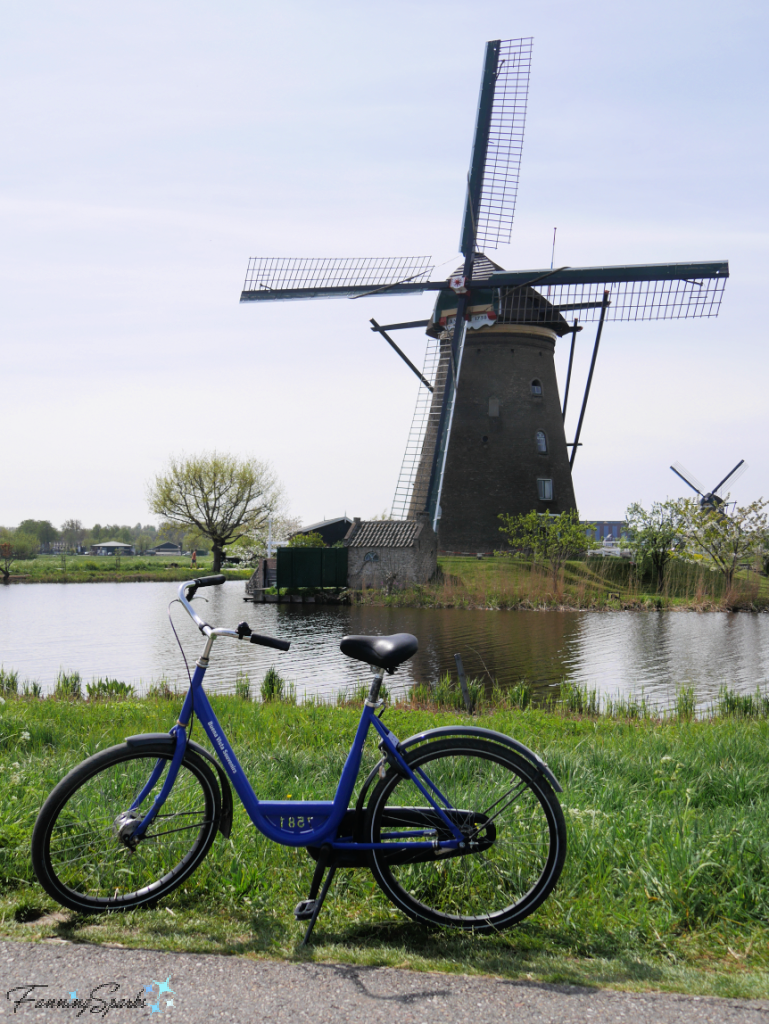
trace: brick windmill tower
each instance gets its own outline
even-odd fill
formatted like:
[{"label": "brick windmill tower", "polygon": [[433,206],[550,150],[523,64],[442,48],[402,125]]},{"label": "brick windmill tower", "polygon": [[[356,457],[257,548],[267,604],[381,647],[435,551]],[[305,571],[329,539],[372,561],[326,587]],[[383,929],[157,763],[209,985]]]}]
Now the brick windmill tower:
[{"label": "brick windmill tower", "polygon": [[[486,47],[460,242],[463,261],[449,280],[431,281],[430,258],[313,259],[251,258],[241,298],[242,302],[403,294],[428,291],[438,292],[431,319],[383,325],[371,319],[372,329],[382,335],[420,379],[420,391],[392,508],[395,519],[430,518],[442,551],[483,552],[499,547],[499,513],[556,512],[576,508],[572,474],[603,327],[607,321],[717,316],[729,269],[727,262],[668,264],[506,271],[486,257],[485,251],[510,242],[517,190],[527,102],[532,39],[490,41]],[[598,323],[575,438],[567,443],[564,425],[577,332],[590,320]],[[422,372],[407,358],[387,332],[426,327],[428,343]],[[569,366],[562,403],[554,366],[555,343],[571,335]]]}]

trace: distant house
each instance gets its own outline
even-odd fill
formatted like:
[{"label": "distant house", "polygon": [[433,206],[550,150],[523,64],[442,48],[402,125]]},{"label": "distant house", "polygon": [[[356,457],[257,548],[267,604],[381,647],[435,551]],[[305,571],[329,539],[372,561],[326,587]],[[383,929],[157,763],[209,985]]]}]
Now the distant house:
[{"label": "distant house", "polygon": [[389,520],[362,521],[356,518],[347,533],[344,544],[348,549],[348,586],[352,589],[401,589],[415,583],[426,583],[435,576],[437,569],[437,538],[427,517],[401,521]]},{"label": "distant house", "polygon": [[116,541],[109,541],[91,545],[88,553],[91,555],[135,555],[135,549],[133,545]]},{"label": "distant house", "polygon": [[322,537],[326,546],[330,546],[344,539],[353,523],[353,520],[345,515],[334,519],[326,520],[304,527],[290,536],[306,535],[312,533],[319,533]]},{"label": "distant house", "polygon": [[627,541],[628,537],[627,524],[623,521],[597,521],[591,525],[596,528],[589,531],[596,540],[601,541],[604,546],[619,545],[620,541]]},{"label": "distant house", "polygon": [[148,554],[181,556],[182,551],[181,545],[170,542],[164,542],[154,547],[154,548],[147,552]]}]

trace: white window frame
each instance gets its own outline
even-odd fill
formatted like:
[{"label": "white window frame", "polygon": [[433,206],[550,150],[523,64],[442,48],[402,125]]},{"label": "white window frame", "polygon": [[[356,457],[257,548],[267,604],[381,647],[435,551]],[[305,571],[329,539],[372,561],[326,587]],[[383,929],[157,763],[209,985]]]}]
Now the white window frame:
[{"label": "white window frame", "polygon": [[553,483],[552,478],[537,478],[538,499],[541,501],[553,501]]}]

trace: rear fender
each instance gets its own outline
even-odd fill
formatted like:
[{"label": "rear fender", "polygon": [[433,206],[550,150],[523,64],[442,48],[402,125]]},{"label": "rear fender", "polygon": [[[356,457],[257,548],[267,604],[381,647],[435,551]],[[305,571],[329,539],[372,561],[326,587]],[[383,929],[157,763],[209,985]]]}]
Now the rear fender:
[{"label": "rear fender", "polygon": [[[228,779],[222,767],[211,753],[198,743],[188,739],[187,748],[192,750],[201,757],[211,763],[216,769],[220,783],[221,795],[221,815],[219,825],[219,831],[226,839],[230,836],[234,811],[231,787]],[[153,746],[167,747],[170,753],[174,752],[176,741],[175,736],[168,733],[150,733],[136,735],[127,737],[125,741],[130,747]]]},{"label": "rear fender", "polygon": [[544,776],[555,791],[559,793],[564,791],[548,765],[535,753],[518,741],[504,734],[495,731],[474,726],[446,726],[426,731],[408,738],[399,744],[399,749],[403,751],[420,743],[455,736],[473,737],[497,743],[513,750],[530,763],[540,775]]},{"label": "rear fender", "polygon": [[[398,750],[405,753],[408,747],[424,742],[455,736],[469,736],[492,741],[513,750],[530,763],[540,775],[544,776],[555,791],[559,793],[563,792],[561,785],[547,764],[532,751],[520,742],[504,734],[479,727],[449,726],[434,729],[412,736],[398,744]],[[388,762],[383,758],[374,767],[363,783],[356,802],[355,815],[355,839],[360,842],[364,841],[363,832],[364,808],[369,789],[380,778],[380,769]]]}]

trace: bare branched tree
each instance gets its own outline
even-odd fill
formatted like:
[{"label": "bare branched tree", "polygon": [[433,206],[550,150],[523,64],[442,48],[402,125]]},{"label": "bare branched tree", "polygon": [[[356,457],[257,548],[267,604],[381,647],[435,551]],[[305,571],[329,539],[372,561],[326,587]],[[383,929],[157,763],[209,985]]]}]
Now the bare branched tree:
[{"label": "bare branched tree", "polygon": [[221,567],[225,546],[264,527],[269,514],[281,511],[284,501],[282,488],[269,464],[255,459],[239,460],[233,456],[213,452],[187,458],[171,458],[166,472],[157,476],[148,488],[148,503],[152,512],[167,521],[196,529],[211,541],[214,559],[212,572],[217,573]]}]

